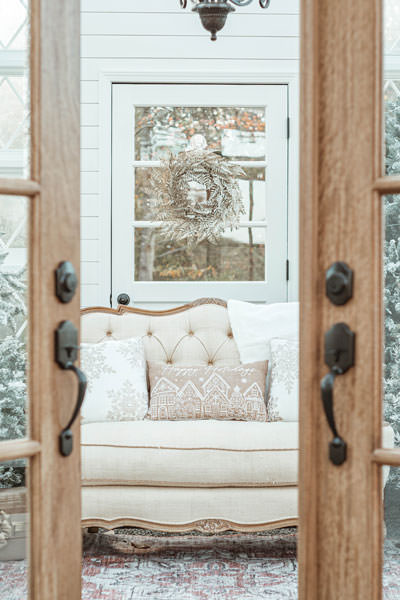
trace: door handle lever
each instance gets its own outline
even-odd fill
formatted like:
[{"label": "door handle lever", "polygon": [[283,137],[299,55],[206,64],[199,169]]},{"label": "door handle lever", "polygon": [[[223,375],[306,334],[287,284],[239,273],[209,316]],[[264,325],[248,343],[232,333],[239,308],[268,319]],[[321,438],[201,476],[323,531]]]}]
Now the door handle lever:
[{"label": "door handle lever", "polygon": [[78,381],[78,395],[76,404],[70,420],[59,436],[59,441],[60,453],[64,456],[68,456],[72,453],[73,445],[73,435],[71,428],[79,414],[83,403],[87,387],[87,379],[84,373],[76,366],[72,363],[68,363],[65,367],[66,370],[71,370],[77,375]]},{"label": "door handle lever", "polygon": [[78,395],[74,410],[68,423],[61,432],[59,438],[59,445],[60,453],[66,457],[72,453],[73,447],[73,435],[71,428],[79,414],[84,400],[87,386],[87,379],[85,375],[74,363],[77,359],[79,347],[78,344],[78,331],[71,321],[63,321],[56,330],[56,360],[60,367],[65,370],[69,370],[75,373],[78,379]]},{"label": "door handle lever", "polygon": [[333,395],[334,383],[337,375],[341,375],[343,372],[337,367],[333,367],[329,373],[321,380],[321,393],[324,410],[330,428],[334,437],[329,446],[329,456],[332,463],[338,466],[345,462],[347,455],[347,444],[339,434],[336,427],[333,406]]},{"label": "door handle lever", "polygon": [[326,374],[321,381],[321,397],[326,418],[333,435],[333,439],[329,445],[329,458],[334,465],[339,466],[345,462],[347,457],[347,445],[343,438],[339,435],[336,425],[334,413],[334,384],[337,376],[342,375],[350,368],[354,365],[354,357],[355,335],[345,323],[337,323],[331,327],[325,335],[325,362],[331,370]]}]

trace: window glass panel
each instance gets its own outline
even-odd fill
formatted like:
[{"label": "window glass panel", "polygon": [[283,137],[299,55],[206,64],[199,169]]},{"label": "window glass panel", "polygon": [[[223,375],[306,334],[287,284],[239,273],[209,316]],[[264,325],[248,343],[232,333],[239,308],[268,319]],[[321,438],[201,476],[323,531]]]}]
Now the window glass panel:
[{"label": "window glass panel", "polygon": [[0,597],[5,600],[12,599],[24,600],[28,598],[28,555],[29,517],[26,488],[27,482],[27,473],[28,459],[20,459],[0,464]]},{"label": "window glass panel", "polygon": [[27,0],[0,0],[0,49],[15,50],[25,50],[27,46],[28,20]]},{"label": "window glass panel", "polygon": [[388,467],[382,467],[384,484],[386,481],[384,496],[384,552],[383,575],[383,596],[384,600],[393,600],[400,597],[400,513],[399,509],[400,503],[400,468]]},{"label": "window glass panel", "polygon": [[265,277],[265,228],[247,228],[243,227],[238,230],[226,232],[216,245],[205,240],[196,246],[189,246],[183,243],[172,243],[155,228],[135,228],[135,281],[185,281],[189,282],[204,281],[263,281]]},{"label": "window glass panel", "polygon": [[384,91],[385,113],[386,153],[385,170],[388,175],[395,175],[400,174],[400,3],[396,0],[384,0],[384,19],[385,23],[384,32]]},{"label": "window glass panel", "polygon": [[[400,195],[389,195],[383,198],[383,205],[385,230],[384,251],[384,298],[385,320],[384,369],[384,419],[392,428],[395,446],[400,446]],[[385,484],[385,526],[386,530],[385,547],[385,557],[383,575],[384,598],[391,599],[400,595],[400,469],[384,467],[383,472]],[[390,440],[387,436],[390,431],[383,437],[383,448],[391,445]]]},{"label": "window glass panel", "polygon": [[[203,136],[200,140],[210,149],[220,152],[225,156],[240,160],[265,160],[265,107],[246,108],[242,107],[191,107],[169,106],[145,106],[135,108],[135,160],[157,160],[162,158],[170,152],[176,153],[187,149],[194,135]],[[193,141],[200,139],[196,137]]]},{"label": "window glass panel", "polygon": [[[241,190],[245,213],[241,216],[242,221],[263,221],[266,217],[266,197],[265,174],[265,168],[249,168],[244,168],[245,176],[239,179],[239,185]],[[149,182],[151,175],[152,168],[135,168],[135,220],[140,220],[149,221],[154,220],[154,215],[152,194]],[[196,193],[195,188],[192,193]]]},{"label": "window glass panel", "polygon": [[27,280],[27,256],[29,200],[25,198],[0,196],[0,441],[24,437],[27,433],[27,399],[26,376],[27,354],[27,303],[28,299]]},{"label": "window glass panel", "polygon": [[29,161],[29,83],[28,60],[28,0],[0,0],[0,177],[28,177]]}]

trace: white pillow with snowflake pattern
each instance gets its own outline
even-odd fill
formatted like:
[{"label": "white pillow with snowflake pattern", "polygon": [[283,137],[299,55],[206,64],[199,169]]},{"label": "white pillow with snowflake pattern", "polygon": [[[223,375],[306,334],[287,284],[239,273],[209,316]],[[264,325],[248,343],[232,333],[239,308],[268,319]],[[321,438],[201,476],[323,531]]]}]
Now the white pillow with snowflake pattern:
[{"label": "white pillow with snowflake pattern", "polygon": [[82,343],[81,348],[81,367],[88,380],[88,386],[82,410],[82,423],[114,421],[135,421],[144,419],[148,409],[148,395],[145,352],[142,338],[130,338],[125,340],[109,341],[94,344]]},{"label": "white pillow with snowflake pattern", "polygon": [[275,338],[270,341],[271,357],[271,376],[270,391],[268,405],[268,419],[271,421],[298,421],[299,417],[299,341],[296,339],[281,339]]}]

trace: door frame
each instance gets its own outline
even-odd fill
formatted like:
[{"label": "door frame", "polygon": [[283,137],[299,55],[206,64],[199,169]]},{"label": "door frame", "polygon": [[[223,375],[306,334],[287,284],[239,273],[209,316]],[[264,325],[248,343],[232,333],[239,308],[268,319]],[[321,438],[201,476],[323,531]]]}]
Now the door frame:
[{"label": "door frame", "polygon": [[55,297],[55,270],[62,260],[71,260],[79,275],[80,229],[79,217],[80,145],[79,127],[80,69],[79,43],[80,15],[78,0],[30,0],[30,108],[30,173],[27,179],[0,179],[0,195],[27,196],[30,203],[29,216],[30,227],[28,257],[29,284],[28,291],[29,352],[28,393],[29,436],[25,439],[0,442],[0,461],[21,458],[29,458],[28,484],[29,538],[29,600],[79,600],[81,596],[81,570],[80,439],[78,422],[74,427],[74,452],[67,458],[62,457],[58,446],[59,434],[70,418],[76,402],[77,386],[72,375],[62,371],[55,362],[54,333],[60,321],[70,319],[79,329],[80,309],[79,292],[69,304],[63,304]]},{"label": "door frame", "polygon": [[288,181],[287,185],[288,201],[288,257],[290,264],[290,278],[288,284],[288,301],[298,300],[299,242],[299,162],[298,158],[299,138],[299,73],[283,72],[272,74],[262,72],[254,72],[217,70],[210,72],[200,70],[189,72],[175,70],[160,72],[158,60],[146,62],[146,71],[132,70],[122,70],[117,67],[100,72],[99,77],[99,187],[100,198],[99,219],[100,223],[99,242],[102,269],[99,275],[99,291],[100,305],[110,306],[111,276],[111,193],[112,183],[111,179],[112,167],[112,85],[116,83],[149,84],[154,83],[166,83],[199,84],[203,83],[218,84],[280,84],[288,86],[288,115],[290,119],[290,137],[288,141]]},{"label": "door frame", "polygon": [[[302,120],[300,210],[300,319],[300,449],[299,491],[300,495],[299,594],[301,600],[351,599],[376,600],[382,599],[383,513],[381,465],[400,464],[400,450],[381,450],[382,428],[383,295],[382,196],[388,193],[400,193],[400,177],[385,177],[383,155],[383,69],[382,0],[338,0],[302,0],[301,56],[302,62],[301,116]],[[356,366],[334,383],[335,413],[339,431],[348,444],[348,459],[341,467],[334,466],[328,459],[328,444],[332,437],[323,414],[320,392],[320,380],[329,370],[324,364],[323,336],[332,324],[345,321],[356,334]],[[325,296],[325,270],[336,260],[346,261],[355,272],[354,298],[344,306],[333,306]]]},{"label": "door frame", "polygon": [[[113,307],[117,306],[117,295],[124,291],[140,306],[162,301],[168,304],[186,303],[195,300],[200,294],[208,297],[233,298],[252,301],[282,302],[287,300],[288,287],[287,274],[287,207],[288,153],[287,122],[288,90],[286,85],[234,84],[127,84],[113,84],[112,161],[112,289]],[[265,133],[266,150],[264,159],[251,162],[254,168],[267,168],[263,201],[266,215],[264,221],[254,220],[254,231],[262,231],[265,236],[265,274],[262,281],[208,281],[204,282],[176,281],[141,281],[134,278],[135,264],[135,232],[142,227],[152,226],[152,222],[135,220],[135,211],[131,198],[135,183],[135,167],[148,168],[154,161],[143,161],[134,155],[134,116],[137,106],[160,104],[170,106],[228,106],[232,104],[236,106],[265,106],[267,129]],[[248,224],[240,229],[247,234]],[[249,284],[253,291],[249,295]]]}]

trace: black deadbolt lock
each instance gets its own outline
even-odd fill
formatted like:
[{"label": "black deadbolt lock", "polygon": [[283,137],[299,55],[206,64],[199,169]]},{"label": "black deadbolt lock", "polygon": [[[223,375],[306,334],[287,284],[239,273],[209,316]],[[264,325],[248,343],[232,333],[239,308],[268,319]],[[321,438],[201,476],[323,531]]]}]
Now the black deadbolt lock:
[{"label": "black deadbolt lock", "polygon": [[326,295],[334,305],[342,305],[352,298],[353,292],[353,271],[346,263],[338,261],[330,266],[326,273]]},{"label": "black deadbolt lock", "polygon": [[73,297],[76,291],[78,284],[78,279],[74,268],[71,262],[65,261],[60,264],[56,270],[56,294],[60,301],[64,303],[68,303]]}]

